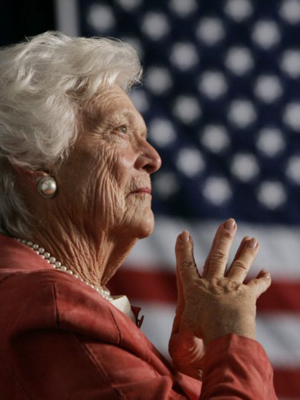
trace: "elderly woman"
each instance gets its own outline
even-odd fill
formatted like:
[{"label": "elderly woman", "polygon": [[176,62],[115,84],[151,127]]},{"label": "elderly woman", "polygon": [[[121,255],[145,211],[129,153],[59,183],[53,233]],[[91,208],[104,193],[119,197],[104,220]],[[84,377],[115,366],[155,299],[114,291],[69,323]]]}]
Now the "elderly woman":
[{"label": "elderly woman", "polygon": [[244,280],[258,250],[258,242],[253,238],[244,238],[230,268],[225,269],[237,226],[232,218],[219,226],[202,275],[198,275],[193,256],[193,240],[186,230],[178,236],[176,248],[178,291],[178,303],[169,345],[172,367],[157,351],[140,330],[137,312],[124,296],[111,296],[106,286],[138,239],[144,238],[151,234],[154,222],[151,207],[151,188],[150,175],[159,169],[162,160],[147,140],[145,123],[126,93],[140,79],[141,69],[137,56],[131,47],[119,41],[103,39],[70,38],[58,33],[45,33],[25,42],[0,51],[0,311],[1,318],[0,341],[0,386],[1,400],[28,399],[48,400],[149,399],[276,399],[272,382],[272,369],[263,348],[255,341],[255,327],[256,299],[270,286],[270,275],[264,271],[244,285]]}]

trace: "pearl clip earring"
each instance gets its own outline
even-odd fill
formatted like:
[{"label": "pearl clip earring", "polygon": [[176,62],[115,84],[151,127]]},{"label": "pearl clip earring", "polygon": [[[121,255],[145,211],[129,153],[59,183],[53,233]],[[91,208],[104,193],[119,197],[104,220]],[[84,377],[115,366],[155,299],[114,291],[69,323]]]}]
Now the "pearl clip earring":
[{"label": "pearl clip earring", "polygon": [[57,186],[56,182],[54,178],[49,176],[47,176],[42,178],[38,181],[37,188],[40,195],[45,198],[53,198],[57,190]]}]

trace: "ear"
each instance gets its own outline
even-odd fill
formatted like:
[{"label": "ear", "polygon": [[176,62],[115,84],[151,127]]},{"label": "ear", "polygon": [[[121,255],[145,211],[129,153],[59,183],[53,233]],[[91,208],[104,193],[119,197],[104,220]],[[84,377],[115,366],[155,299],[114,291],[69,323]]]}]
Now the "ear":
[{"label": "ear", "polygon": [[35,189],[39,180],[42,178],[50,175],[50,172],[42,169],[34,170],[28,167],[26,167],[14,164],[11,164],[15,172],[18,177],[21,184],[31,187],[33,189]]}]

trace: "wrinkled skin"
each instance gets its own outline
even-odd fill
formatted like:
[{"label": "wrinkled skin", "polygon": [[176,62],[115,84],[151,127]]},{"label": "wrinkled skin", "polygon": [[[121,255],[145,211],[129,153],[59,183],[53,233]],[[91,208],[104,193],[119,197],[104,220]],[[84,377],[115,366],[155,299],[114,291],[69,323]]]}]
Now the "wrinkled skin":
[{"label": "wrinkled skin", "polygon": [[203,359],[205,355],[205,346],[214,339],[227,334],[235,334],[255,339],[256,300],[271,285],[270,274],[262,270],[257,277],[244,284],[248,272],[257,254],[259,245],[255,238],[244,237],[229,269],[227,267],[230,249],[236,233],[236,223],[231,219],[220,225],[215,237],[202,274],[198,273],[193,254],[193,242],[191,237],[185,230],[177,239],[176,248],[178,298],[176,314],[169,344],[169,351],[176,369],[197,379],[201,379],[202,375]]},{"label": "wrinkled skin", "polygon": [[83,104],[78,123],[81,128],[77,141],[70,150],[68,158],[60,165],[49,169],[58,186],[58,193],[51,199],[44,199],[37,193],[36,186],[39,179],[47,174],[41,171],[18,170],[20,187],[33,214],[38,216],[38,223],[31,231],[29,239],[41,245],[78,275],[96,285],[105,285],[117,270],[137,239],[148,236],[153,230],[154,220],[151,208],[151,188],[150,175],[160,167],[161,161],[157,152],[146,140],[146,127],[143,119],[125,92],[117,86],[98,93],[89,103]]},{"label": "wrinkled skin", "polygon": [[[72,221],[81,218],[81,223],[87,224],[93,233],[105,230],[107,235],[111,237],[122,235],[129,230],[133,236],[140,238],[148,236],[153,230],[154,221],[151,206],[151,195],[145,193],[131,194],[138,188],[151,188],[150,174],[158,169],[161,162],[159,156],[146,140],[146,127],[142,118],[124,92],[117,85],[114,89],[96,96],[87,107],[91,111],[85,111],[83,115],[84,125],[88,127],[78,140],[70,158],[59,171],[58,184],[66,194],[64,200],[70,201],[67,191],[75,195],[77,200],[73,207]],[[69,204],[63,204],[67,211]],[[74,188],[72,182],[76,182],[76,188]]]},{"label": "wrinkled skin", "polygon": [[[147,141],[144,121],[127,96],[119,87],[115,87],[99,93],[87,104],[83,104],[78,119],[80,130],[78,138],[62,165],[49,166],[48,170],[57,182],[58,192],[52,199],[42,199],[37,190],[37,183],[41,177],[48,175],[48,171],[34,171],[16,166],[16,184],[26,200],[29,209],[36,218],[36,223],[26,238],[42,246],[66,266],[85,280],[97,285],[105,285],[120,266],[137,240],[147,236],[152,232],[154,222],[151,208],[150,177],[162,164],[156,151]],[[176,249],[178,292],[178,304],[169,346],[171,356],[176,369],[201,380],[201,368],[206,345],[213,339],[228,333],[234,333],[252,338],[255,334],[255,304],[258,297],[270,284],[269,278],[264,272],[245,286],[243,282],[257,252],[257,247],[253,248],[247,245],[249,238],[243,241],[231,269],[226,273],[226,265],[235,230],[229,231],[223,224],[218,230],[202,276],[197,273],[193,256],[193,245],[191,237],[184,233],[177,238]]]}]

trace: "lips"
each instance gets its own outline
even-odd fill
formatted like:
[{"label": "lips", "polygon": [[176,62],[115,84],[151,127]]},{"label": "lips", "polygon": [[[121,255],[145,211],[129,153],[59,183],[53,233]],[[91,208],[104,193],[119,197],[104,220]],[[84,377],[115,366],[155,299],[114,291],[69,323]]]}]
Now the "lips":
[{"label": "lips", "polygon": [[147,187],[141,187],[143,188],[139,188],[131,192],[131,194],[147,194],[151,195],[151,188]]}]

